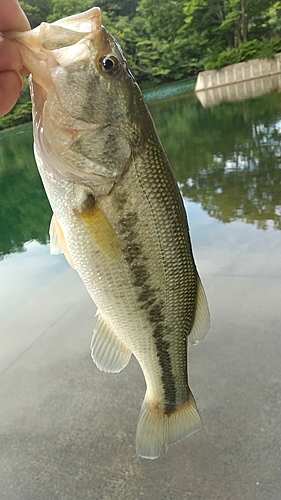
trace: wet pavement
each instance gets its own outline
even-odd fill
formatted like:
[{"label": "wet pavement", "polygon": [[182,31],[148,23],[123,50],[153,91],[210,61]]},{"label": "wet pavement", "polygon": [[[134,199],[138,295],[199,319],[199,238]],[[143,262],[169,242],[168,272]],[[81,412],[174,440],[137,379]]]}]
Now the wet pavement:
[{"label": "wet pavement", "polygon": [[[19,286],[14,288],[16,307],[0,322],[1,342],[1,463],[0,500],[85,500],[89,499],[214,500],[281,500],[280,449],[280,356],[281,292],[280,231],[259,231],[253,226],[238,222],[226,225],[199,213],[197,205],[190,204],[189,209],[196,260],[208,295],[212,317],[212,328],[206,340],[189,350],[190,384],[195,395],[203,422],[203,429],[173,446],[154,461],[139,458],[135,452],[135,436],[138,413],[146,389],[142,373],[135,359],[118,375],[101,373],[92,362],[89,349],[95,317],[95,308],[77,274],[63,262],[55,273],[24,295],[20,267],[18,275]],[[35,276],[25,277],[25,284],[51,272],[55,257],[50,256],[40,264]]]}]

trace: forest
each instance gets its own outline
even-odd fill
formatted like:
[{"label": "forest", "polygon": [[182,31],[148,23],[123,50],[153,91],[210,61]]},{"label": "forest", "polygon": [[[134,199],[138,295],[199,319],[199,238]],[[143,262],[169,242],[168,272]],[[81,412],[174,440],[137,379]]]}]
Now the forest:
[{"label": "forest", "polygon": [[[218,68],[231,64],[255,58],[270,57],[281,50],[281,1],[270,0],[100,0],[96,4],[103,10],[103,23],[111,34],[119,41],[132,72],[143,89],[168,82],[195,77],[200,70]],[[30,0],[20,2],[30,21],[32,28],[44,21],[52,22],[57,19],[94,7],[93,0]],[[28,86],[26,81],[20,100],[10,114],[0,119],[0,129],[29,121],[31,110]]]}]

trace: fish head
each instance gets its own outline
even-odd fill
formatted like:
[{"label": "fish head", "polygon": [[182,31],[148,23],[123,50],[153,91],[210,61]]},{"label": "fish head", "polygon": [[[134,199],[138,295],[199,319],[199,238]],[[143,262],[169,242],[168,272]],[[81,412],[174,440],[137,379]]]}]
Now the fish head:
[{"label": "fish head", "polygon": [[19,47],[25,65],[31,73],[35,145],[46,167],[53,172],[66,178],[78,182],[89,182],[104,187],[105,191],[118,180],[128,165],[136,139],[136,109],[142,99],[140,91],[128,68],[119,44],[108,32],[102,24],[100,8],[93,8],[88,11],[51,23],[43,23],[38,27],[28,32],[10,34]]}]

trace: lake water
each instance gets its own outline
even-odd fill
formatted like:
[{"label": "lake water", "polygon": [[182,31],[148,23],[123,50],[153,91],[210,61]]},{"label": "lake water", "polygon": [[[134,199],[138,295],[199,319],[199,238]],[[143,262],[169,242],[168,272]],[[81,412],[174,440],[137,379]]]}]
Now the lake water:
[{"label": "lake water", "polygon": [[95,308],[77,275],[68,265],[63,256],[49,256],[48,230],[51,213],[33,158],[32,147],[32,130],[30,125],[0,134],[0,242],[1,436],[1,500],[61,500],[108,499],[281,500],[280,451],[281,249],[281,95],[276,93],[247,101],[203,109],[193,93],[149,103],[153,116],[181,189],[188,214],[195,259],[207,293],[213,325],[205,341],[190,349],[190,381],[203,421],[203,430],[172,447],[155,461],[141,460],[135,453],[135,433],[138,415],[145,388],[141,371],[135,359],[119,375],[110,375],[99,372],[92,362],[89,349],[94,322]]}]

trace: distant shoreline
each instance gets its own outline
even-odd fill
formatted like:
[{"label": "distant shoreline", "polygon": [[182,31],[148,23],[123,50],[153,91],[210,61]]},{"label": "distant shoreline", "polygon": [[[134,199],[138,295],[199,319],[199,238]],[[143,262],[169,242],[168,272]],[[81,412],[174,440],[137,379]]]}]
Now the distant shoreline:
[{"label": "distant shoreline", "polygon": [[23,124],[16,125],[2,129],[0,130],[0,134],[16,129],[30,125],[32,125],[32,121],[27,121],[29,122],[21,123]]},{"label": "distant shoreline", "polygon": [[[164,83],[147,89],[142,89],[142,92],[147,103],[149,104],[154,102],[172,97],[188,92],[193,92],[195,87],[196,78],[186,78],[188,79],[176,80],[173,82],[168,83]],[[0,130],[0,133],[20,127],[32,123],[32,120],[21,124],[9,126]]]}]

